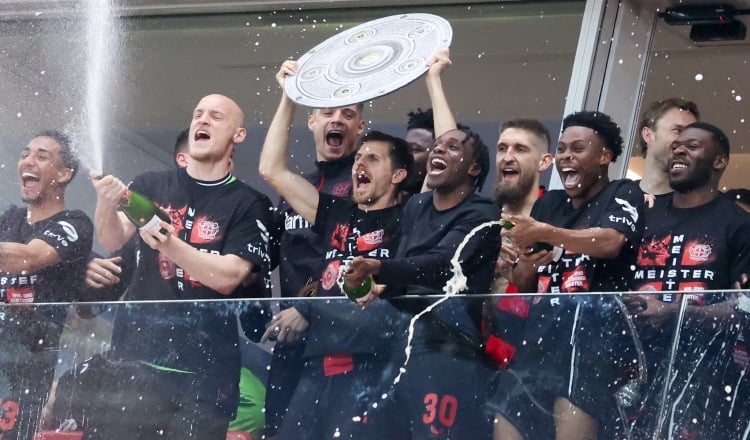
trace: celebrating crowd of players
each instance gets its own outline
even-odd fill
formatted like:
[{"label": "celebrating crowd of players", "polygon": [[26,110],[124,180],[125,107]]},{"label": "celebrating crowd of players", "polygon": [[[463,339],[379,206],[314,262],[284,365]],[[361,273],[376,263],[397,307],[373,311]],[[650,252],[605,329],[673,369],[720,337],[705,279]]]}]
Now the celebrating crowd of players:
[{"label": "celebrating crowd of players", "polygon": [[[731,155],[727,137],[718,127],[701,121],[694,103],[676,98],[653,103],[644,111],[639,133],[646,160],[643,181],[609,180],[608,168],[624,151],[619,126],[605,113],[585,110],[566,116],[553,156],[549,131],[535,119],[504,121],[497,144],[495,201],[479,196],[490,168],[488,148],[474,131],[455,122],[440,80],[451,61],[444,50],[430,59],[426,82],[432,109],[413,113],[405,140],[377,131],[366,132],[362,105],[313,110],[307,122],[316,148],[315,172],[302,175],[290,170],[287,161],[295,103],[283,94],[260,154],[259,173],[282,196],[279,206],[232,175],[232,153],[246,137],[243,112],[233,100],[221,95],[206,95],[196,106],[189,129],[187,162],[173,171],[143,173],[129,185],[168,212],[172,221],[139,231],[117,208],[129,188],[114,176],[91,176],[98,200],[93,224],[82,212],[65,210],[64,189],[79,167],[66,137],[56,132],[42,132],[23,150],[18,168],[25,208],[13,207],[0,216],[0,291],[5,302],[0,331],[8,343],[0,363],[0,438],[32,438],[51,385],[63,317],[33,307],[32,303],[97,299],[91,288],[128,282],[123,298],[132,301],[269,297],[271,270],[278,266],[282,304],[271,320],[268,308],[217,307],[214,303],[134,303],[114,315],[112,350],[86,364],[74,381],[83,397],[74,405],[86,439],[171,438],[224,439],[240,404],[240,332],[260,341],[275,341],[264,402],[265,424],[252,434],[278,439],[452,439],[739,438],[749,430],[747,324],[750,302],[741,292],[750,271],[750,216],[718,187]],[[374,279],[373,296],[362,304],[304,298],[341,296],[341,283],[357,286]],[[137,256],[93,260],[83,289],[94,230],[103,249],[114,252],[130,242]],[[438,298],[455,273],[452,260],[457,251],[467,296]],[[540,175],[554,163],[564,189],[542,192]],[[138,258],[131,281],[118,279],[120,261]],[[280,85],[296,71],[296,62],[286,60],[275,77]],[[75,299],[59,286],[82,286]],[[502,230],[496,223],[474,228],[502,218],[513,226]],[[594,292],[636,292],[620,296]]]}]

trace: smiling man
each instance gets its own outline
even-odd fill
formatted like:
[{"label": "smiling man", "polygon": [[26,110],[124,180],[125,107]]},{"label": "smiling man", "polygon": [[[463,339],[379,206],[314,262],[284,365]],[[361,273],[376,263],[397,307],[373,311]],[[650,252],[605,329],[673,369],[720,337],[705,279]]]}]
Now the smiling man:
[{"label": "smiling man", "polygon": [[93,238],[93,227],[90,219],[82,211],[65,209],[65,188],[77,173],[79,162],[66,135],[56,131],[47,131],[36,135],[22,151],[17,168],[24,208],[13,206],[0,216],[0,294],[3,302],[17,305],[3,308],[0,314],[0,336],[3,342],[3,355],[0,361],[0,392],[4,422],[0,428],[0,438],[31,438],[36,430],[38,418],[50,389],[57,360],[58,342],[66,316],[65,309],[52,307],[34,308],[18,305],[25,304],[75,301],[83,282],[85,269]]},{"label": "smiling man", "polygon": [[[507,233],[521,250],[522,260],[514,271],[514,281],[522,292],[545,293],[532,300],[521,340],[539,342],[518,347],[508,371],[499,376],[498,391],[489,404],[500,416],[495,426],[495,439],[531,439],[556,438],[595,439],[600,433],[599,425],[612,425],[616,408],[614,394],[625,381],[619,374],[629,366],[632,335],[627,331],[625,317],[610,296],[575,296],[576,292],[628,290],[631,265],[635,262],[636,245],[640,242],[642,194],[637,185],[630,181],[610,181],[607,175],[608,167],[622,152],[622,140],[619,127],[604,113],[584,111],[569,115],[564,120],[555,158],[556,167],[561,176],[564,190],[549,191],[535,203],[530,216],[502,215],[516,224]],[[528,247],[539,240],[564,249],[563,255],[554,262],[551,251],[534,252]]]},{"label": "smiling man", "polygon": [[639,144],[642,153],[645,158],[643,177],[639,184],[642,190],[646,193],[658,196],[670,193],[672,189],[669,184],[668,165],[672,142],[679,136],[685,126],[697,121],[701,116],[695,103],[681,98],[668,98],[663,100],[655,101],[649,104],[642,113],[638,128]]},{"label": "smiling man", "polygon": [[[660,398],[665,383],[674,325],[683,295],[687,305],[684,326],[673,377],[668,378],[669,399],[675,406],[670,432],[665,428],[659,437],[688,438],[738,438],[738,433],[719,434],[721,429],[734,423],[730,416],[733,404],[739,407],[746,405],[747,396],[735,394],[744,369],[731,362],[733,341],[747,311],[738,310],[737,296],[731,294],[702,292],[708,290],[721,290],[742,287],[744,276],[750,272],[750,215],[718,191],[719,182],[729,163],[730,148],[727,136],[717,127],[707,123],[696,122],[686,126],[672,144],[668,160],[669,182],[674,192],[666,196],[665,202],[645,211],[645,231],[633,277],[635,288],[643,292],[665,291],[657,295],[645,294],[637,302],[633,296],[628,304],[636,315],[653,378],[647,391],[636,426],[638,432],[653,435],[658,424]],[[731,396],[726,393],[726,387],[733,391]],[[724,377],[733,379],[722,383]]]},{"label": "smiling man", "polygon": [[[451,260],[462,241],[475,227],[499,217],[500,210],[491,200],[478,195],[489,171],[489,152],[479,135],[467,128],[458,129],[452,112],[444,95],[440,75],[451,63],[448,50],[435,54],[437,61],[427,79],[434,116],[436,132],[441,133],[428,155],[425,183],[429,191],[412,196],[404,207],[402,240],[395,257],[387,260],[358,257],[353,260],[347,278],[348,284],[357,285],[367,276],[374,275],[376,282],[387,285],[380,297],[390,298],[406,295],[440,295],[453,273]],[[379,438],[420,439],[487,439],[493,427],[483,408],[489,375],[482,353],[481,318],[482,298],[449,298],[415,322],[410,359],[404,375],[384,404],[395,406],[397,417],[384,422],[394,424],[404,419],[409,423],[408,432]],[[464,247],[459,257],[462,269],[467,278],[466,290],[460,293],[481,294],[488,292],[500,245],[498,227],[487,227],[479,231]],[[394,299],[390,302],[410,314],[417,314],[436,301],[431,298]]]}]

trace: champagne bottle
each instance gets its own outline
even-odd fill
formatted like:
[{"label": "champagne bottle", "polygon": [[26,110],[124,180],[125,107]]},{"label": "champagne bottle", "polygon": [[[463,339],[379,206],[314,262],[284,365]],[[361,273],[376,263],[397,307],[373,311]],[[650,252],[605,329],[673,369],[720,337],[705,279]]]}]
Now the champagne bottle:
[{"label": "champagne bottle", "polygon": [[372,296],[374,292],[374,288],[375,284],[372,276],[367,276],[359,285],[353,286],[344,281],[343,288],[345,294],[353,301],[360,303],[368,301]]},{"label": "champagne bottle", "polygon": [[[171,224],[171,220],[170,216],[160,209],[154,202],[142,195],[129,189],[120,200],[119,205],[121,209],[132,223],[142,230],[149,230],[158,226],[161,220]],[[160,232],[166,235],[167,231],[162,228]]]},{"label": "champagne bottle", "polygon": [[[532,253],[536,253],[543,250],[550,251],[554,252],[553,260],[557,261],[562,254],[562,249],[556,247],[551,244],[544,242],[535,242],[529,247],[532,249]],[[501,219],[500,224],[501,228],[508,230],[512,229],[516,225],[512,221]]]}]

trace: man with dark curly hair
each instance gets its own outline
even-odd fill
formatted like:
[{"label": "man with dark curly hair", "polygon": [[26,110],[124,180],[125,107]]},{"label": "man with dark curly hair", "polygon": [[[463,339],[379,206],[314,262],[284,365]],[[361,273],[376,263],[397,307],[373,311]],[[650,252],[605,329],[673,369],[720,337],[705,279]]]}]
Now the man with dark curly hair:
[{"label": "man with dark curly hair", "polygon": [[[498,415],[495,426],[495,439],[538,439],[545,438],[594,439],[600,435],[600,426],[613,420],[617,408],[614,394],[627,382],[625,373],[636,357],[632,349],[635,335],[627,324],[624,306],[611,296],[591,295],[586,292],[628,291],[629,271],[635,259],[642,228],[642,193],[634,182],[627,180],[609,181],[608,166],[621,154],[623,141],[618,127],[609,116],[599,112],[583,111],[566,116],[554,159],[565,190],[549,191],[535,203],[530,216],[502,215],[516,225],[505,233],[521,250],[521,259],[514,271],[514,281],[521,292],[541,293],[528,302],[529,309],[522,340],[530,342],[519,347],[508,369],[498,375],[497,394],[490,399],[489,405]],[[548,243],[551,250],[534,251],[531,247],[536,242]]]}]

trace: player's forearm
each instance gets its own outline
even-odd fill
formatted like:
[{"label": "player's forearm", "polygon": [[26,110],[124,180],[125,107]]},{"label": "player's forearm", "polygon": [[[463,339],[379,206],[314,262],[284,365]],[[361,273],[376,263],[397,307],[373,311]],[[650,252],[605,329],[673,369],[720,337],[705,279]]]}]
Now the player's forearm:
[{"label": "player's forearm", "polygon": [[103,249],[107,252],[113,252],[121,248],[130,238],[135,231],[135,226],[126,219],[115,208],[107,207],[103,207],[98,204],[95,210],[94,222],[97,238]]},{"label": "player's forearm", "polygon": [[52,247],[48,245],[45,251],[46,255],[38,255],[31,246],[27,244],[8,242],[0,242],[0,270],[10,273],[33,273],[45,267],[56,263],[60,261],[58,254]]},{"label": "player's forearm", "polygon": [[252,263],[235,255],[218,255],[200,251],[174,236],[167,241],[168,245],[161,249],[162,253],[190,275],[191,279],[195,280],[223,295],[230,295],[248,275],[252,269]]},{"label": "player's forearm", "polygon": [[450,130],[456,129],[457,125],[443,88],[441,76],[437,75],[428,75],[426,79],[426,83],[433,111],[434,125],[434,132],[437,137]]},{"label": "player's forearm", "polygon": [[547,225],[548,227],[540,228],[538,241],[548,243],[576,253],[585,254],[595,258],[600,258],[609,259],[616,258],[620,253],[627,240],[623,234],[613,229],[598,227],[578,230],[572,229],[564,229]]},{"label": "player's forearm", "polygon": [[269,127],[267,135],[260,155],[259,166],[259,172],[262,177],[278,191],[277,184],[277,178],[281,172],[288,171],[288,157],[290,130],[296,106],[286,95],[283,95],[273,119]]}]

